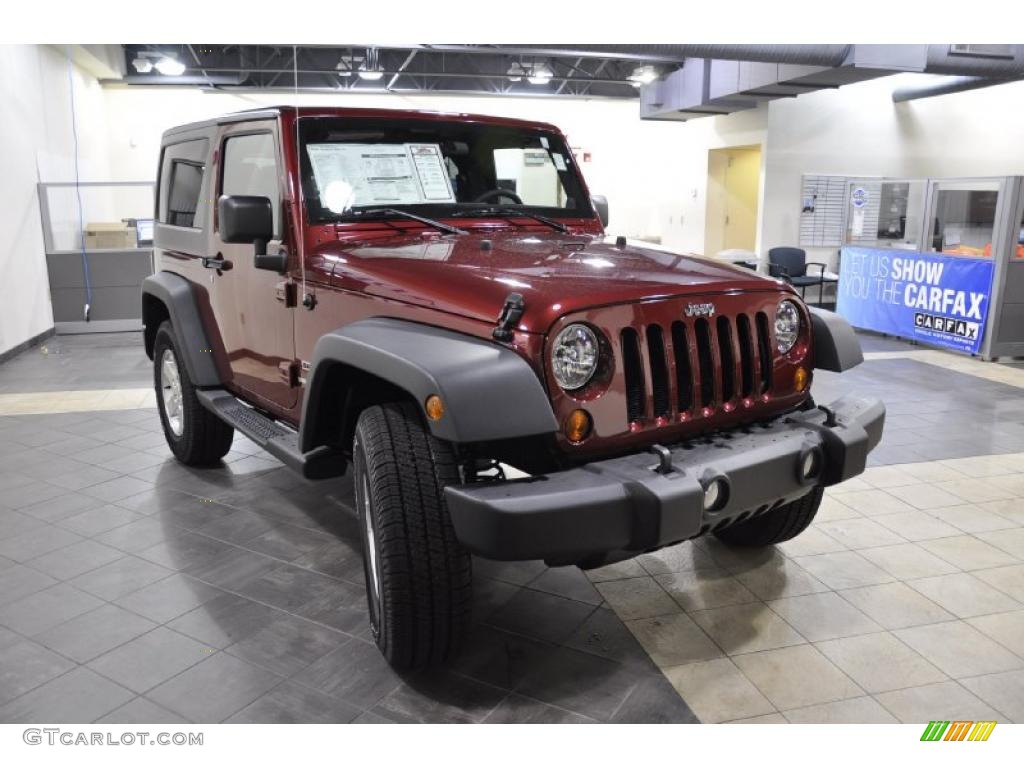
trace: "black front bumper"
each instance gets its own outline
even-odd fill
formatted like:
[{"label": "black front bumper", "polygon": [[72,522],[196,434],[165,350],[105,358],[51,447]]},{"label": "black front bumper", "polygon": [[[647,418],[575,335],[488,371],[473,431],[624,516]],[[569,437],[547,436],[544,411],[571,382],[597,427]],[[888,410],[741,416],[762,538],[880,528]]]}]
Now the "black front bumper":
[{"label": "black front bumper", "polygon": [[[587,562],[612,553],[642,552],[690,538],[770,510],[804,495],[817,485],[833,485],[862,473],[868,454],[880,441],[886,409],[879,399],[843,398],[825,408],[798,412],[771,422],[672,447],[670,469],[654,453],[643,453],[592,463],[565,471],[518,480],[447,487],[446,498],[457,537],[471,552],[497,560],[543,559],[553,563]],[[717,478],[728,488],[724,504],[714,511],[704,510],[705,488]],[[801,467],[812,453],[819,468],[810,479],[802,476]]]}]

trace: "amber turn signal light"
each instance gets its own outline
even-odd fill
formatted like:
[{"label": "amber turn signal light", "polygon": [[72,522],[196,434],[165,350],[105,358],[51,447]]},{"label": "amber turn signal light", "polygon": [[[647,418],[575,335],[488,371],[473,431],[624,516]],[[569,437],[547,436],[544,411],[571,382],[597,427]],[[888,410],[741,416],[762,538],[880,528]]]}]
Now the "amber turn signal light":
[{"label": "amber turn signal light", "polygon": [[796,369],[794,376],[794,383],[795,389],[799,392],[804,391],[808,383],[808,372],[802,365]]},{"label": "amber turn signal light", "polygon": [[428,417],[431,421],[439,421],[443,416],[445,412],[445,406],[440,396],[435,394],[428,397],[425,402],[425,410]]},{"label": "amber turn signal light", "polygon": [[569,440],[574,443],[578,443],[585,439],[590,433],[592,425],[592,421],[588,411],[581,409],[576,409],[569,414],[564,426],[564,433]]}]

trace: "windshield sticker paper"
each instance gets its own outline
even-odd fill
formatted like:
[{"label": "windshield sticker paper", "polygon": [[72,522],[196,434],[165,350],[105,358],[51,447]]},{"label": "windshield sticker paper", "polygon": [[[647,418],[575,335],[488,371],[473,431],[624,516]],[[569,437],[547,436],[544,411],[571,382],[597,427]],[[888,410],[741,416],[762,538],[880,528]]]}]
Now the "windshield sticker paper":
[{"label": "windshield sticker paper", "polygon": [[[321,193],[322,202],[332,211],[340,213],[354,206],[417,204],[428,202],[454,202],[454,197],[441,166],[442,156],[438,145],[321,143],[308,145],[307,149],[317,186]],[[346,200],[343,210],[336,210],[325,194],[329,190],[331,200]],[[346,195],[337,191],[341,185],[346,188]]]},{"label": "windshield sticker paper", "polygon": [[980,351],[986,325],[994,264],[990,259],[957,257],[940,254],[844,246],[842,252],[836,311],[856,327],[895,335],[933,345],[975,354]]},{"label": "windshield sticker paper", "polygon": [[442,154],[437,144],[407,144],[406,147],[413,161],[425,202],[433,202],[454,203],[455,199],[450,181],[450,177]]},{"label": "windshield sticker paper", "polygon": [[557,170],[562,172],[566,171],[566,165],[565,160],[562,154],[558,153],[552,153],[551,156],[555,166]]}]

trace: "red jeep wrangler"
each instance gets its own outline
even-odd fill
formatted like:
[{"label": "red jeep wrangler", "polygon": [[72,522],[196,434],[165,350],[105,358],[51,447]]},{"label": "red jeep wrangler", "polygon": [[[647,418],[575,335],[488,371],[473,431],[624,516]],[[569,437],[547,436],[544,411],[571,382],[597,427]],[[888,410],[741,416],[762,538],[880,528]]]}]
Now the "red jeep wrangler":
[{"label": "red jeep wrangler", "polygon": [[542,559],[549,564],[595,567],[709,533],[732,545],[767,546],[796,536],[812,521],[826,487],[858,474],[881,436],[885,409],[879,401],[846,397],[822,407],[810,398],[812,367],[841,371],[863,360],[855,335],[840,317],[809,309],[786,283],[706,259],[640,248],[604,236],[608,206],[589,194],[564,137],[554,126],[481,116],[357,109],[283,107],[240,113],[169,130],[163,137],[155,231],[156,272],[142,287],[146,352],[153,361],[160,416],[169,447],[186,465],[213,465],[228,452],[236,429],[310,480],[351,471],[364,540],[369,615],[377,645],[395,667],[418,667],[448,659],[466,635],[471,601],[471,553],[499,560]]}]

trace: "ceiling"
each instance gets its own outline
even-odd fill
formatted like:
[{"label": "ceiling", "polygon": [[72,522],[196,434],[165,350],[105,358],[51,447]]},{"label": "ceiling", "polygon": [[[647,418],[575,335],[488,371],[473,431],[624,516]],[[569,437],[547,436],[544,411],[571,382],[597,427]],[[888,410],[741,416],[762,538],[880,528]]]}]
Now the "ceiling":
[{"label": "ceiling", "polygon": [[[629,51],[576,50],[564,47],[476,45],[433,45],[387,46],[358,44],[331,46],[173,44],[129,44],[124,46],[125,72],[124,82],[130,85],[188,85],[229,90],[269,90],[335,91],[450,92],[481,94],[636,99],[639,89],[628,79],[639,74],[651,79],[681,65],[683,57],[651,50],[658,46],[637,46],[645,50]],[[155,64],[166,54],[186,67],[181,75],[165,76],[156,69],[143,73],[132,63],[138,60]],[[379,74],[378,79],[367,79],[359,74],[366,69]]]}]

